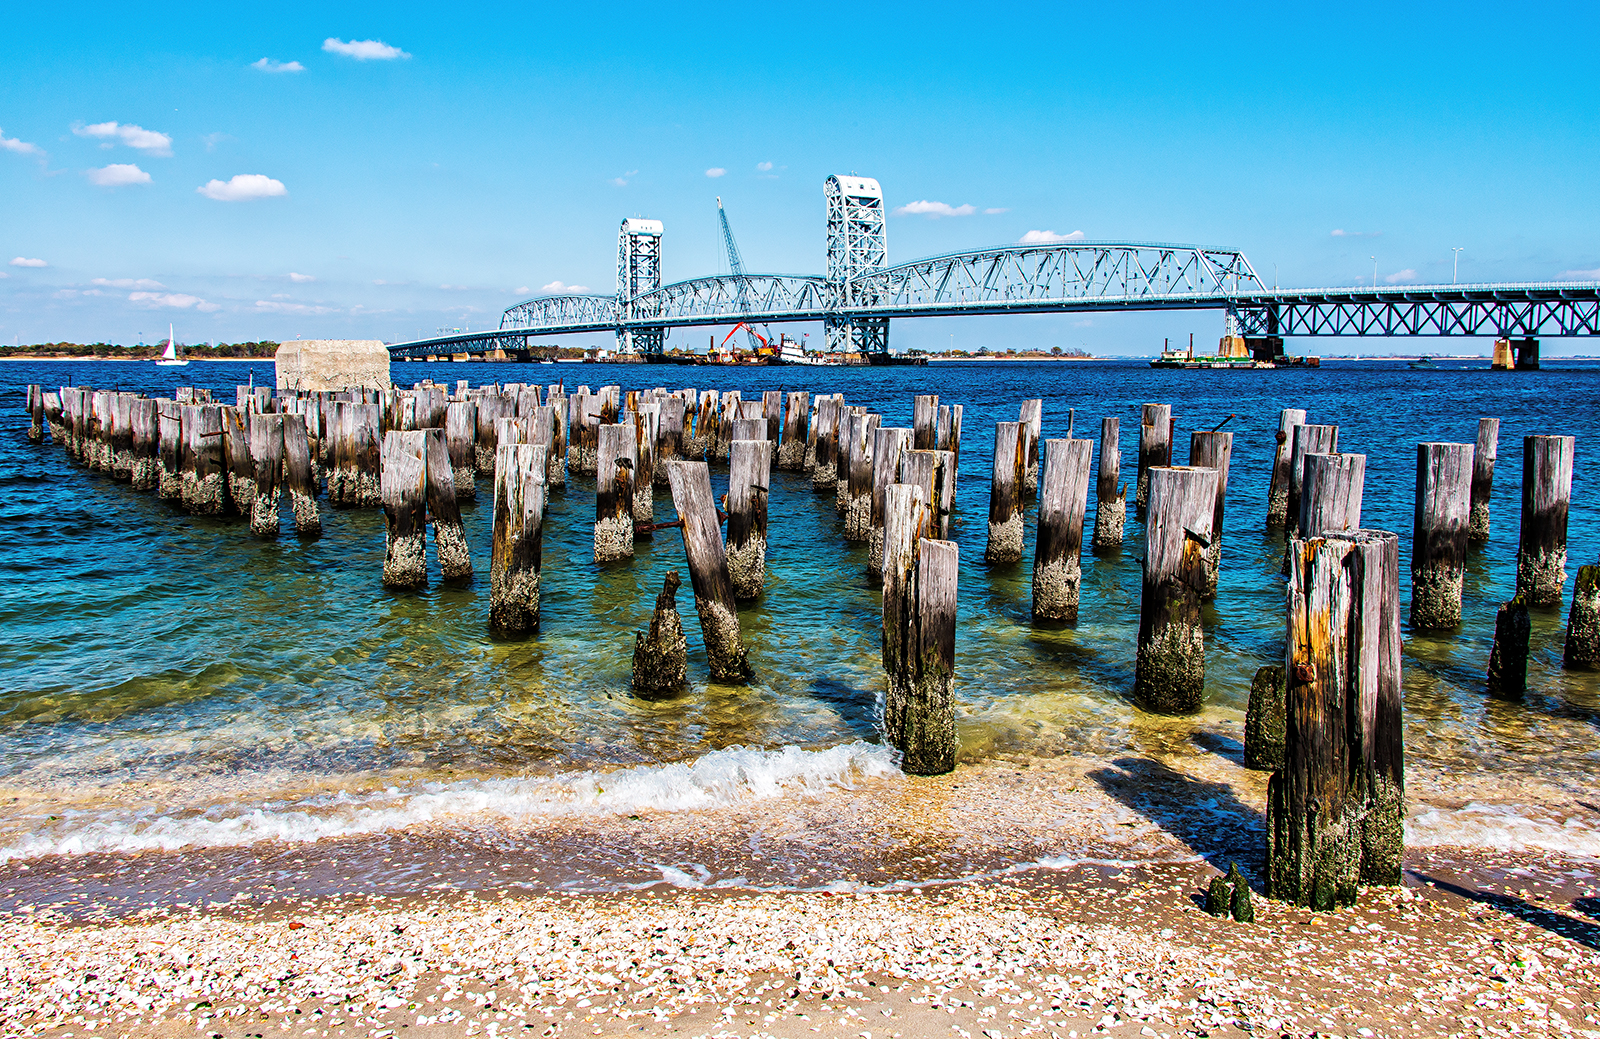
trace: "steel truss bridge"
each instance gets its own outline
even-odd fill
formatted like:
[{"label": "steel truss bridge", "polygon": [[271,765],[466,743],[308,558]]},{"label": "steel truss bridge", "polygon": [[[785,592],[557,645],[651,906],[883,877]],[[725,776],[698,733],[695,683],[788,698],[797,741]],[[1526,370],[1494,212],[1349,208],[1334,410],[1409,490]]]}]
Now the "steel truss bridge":
[{"label": "steel truss bridge", "polygon": [[619,294],[541,295],[507,308],[496,330],[449,334],[390,346],[394,358],[486,353],[497,349],[526,355],[541,337],[613,332],[623,348],[659,353],[668,329],[713,325],[824,322],[830,349],[887,351],[888,319],[938,316],[1218,309],[1238,335],[1281,345],[1281,337],[1378,336],[1492,337],[1514,339],[1600,335],[1600,282],[1406,286],[1387,288],[1267,289],[1243,254],[1234,250],[1159,243],[1078,241],[1020,245],[948,254],[887,267],[881,194],[875,180],[829,177],[829,276],[794,274],[730,274],[660,284],[660,222],[624,220],[619,238]]}]

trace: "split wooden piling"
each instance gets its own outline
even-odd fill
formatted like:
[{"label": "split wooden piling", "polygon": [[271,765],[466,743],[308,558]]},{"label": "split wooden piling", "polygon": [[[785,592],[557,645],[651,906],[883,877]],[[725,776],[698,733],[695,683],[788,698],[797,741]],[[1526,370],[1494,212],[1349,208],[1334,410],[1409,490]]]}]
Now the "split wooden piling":
[{"label": "split wooden piling", "polygon": [[1024,527],[1022,507],[1022,486],[1025,478],[1026,458],[1023,428],[1021,422],[997,422],[991,484],[987,548],[984,560],[991,565],[1016,563],[1022,559]]},{"label": "split wooden piling", "polygon": [[730,454],[733,435],[732,425],[735,420],[740,417],[741,391],[733,390],[721,393],[715,448],[716,460],[727,461]]},{"label": "split wooden piling", "polygon": [[1042,424],[1042,399],[1030,399],[1022,402],[1019,411],[1019,419],[1021,426],[1022,448],[1025,466],[1023,475],[1022,494],[1028,498],[1036,497],[1039,483]]},{"label": "split wooden piling", "polygon": [[477,469],[476,450],[477,420],[477,405],[469,401],[452,401],[445,405],[444,429],[446,434],[448,459],[454,483],[454,498],[459,501],[476,499],[475,477]]},{"label": "split wooden piling", "polygon": [[1306,422],[1307,412],[1301,409],[1283,409],[1280,414],[1280,422],[1276,437],[1273,466],[1269,482],[1268,503],[1266,525],[1270,530],[1289,526],[1292,521],[1289,503],[1294,430]]},{"label": "split wooden piling", "polygon": [[1205,668],[1201,597],[1206,575],[1205,550],[1209,545],[1218,473],[1208,468],[1155,466],[1149,470],[1146,531],[1134,689],[1135,699],[1148,709],[1165,715],[1198,713],[1202,705]]},{"label": "split wooden piling", "polygon": [[959,463],[963,409],[963,405],[940,405],[936,449],[951,452],[952,485],[951,502],[954,503],[959,482],[956,476],[959,470]]},{"label": "split wooden piling", "polygon": [[939,397],[935,395],[918,395],[914,397],[913,416],[913,450],[931,450],[938,448],[937,429],[939,405]]},{"label": "split wooden piling", "polygon": [[255,497],[255,464],[252,454],[252,440],[250,430],[253,414],[245,407],[221,407],[225,464],[225,475],[228,497],[237,513],[247,519],[253,516],[252,510]]},{"label": "split wooden piling", "polygon": [[661,405],[653,402],[639,402],[633,416],[635,435],[632,516],[636,523],[649,524],[653,522],[653,500],[656,465],[655,449],[662,409]]},{"label": "split wooden piling", "polygon": [[1137,517],[1145,517],[1149,494],[1149,469],[1170,466],[1172,458],[1172,435],[1173,423],[1170,405],[1162,404],[1146,404],[1142,406],[1138,450],[1135,503]]},{"label": "split wooden piling", "polygon": [[505,635],[537,633],[539,627],[545,463],[540,460],[537,446],[505,443],[496,449],[489,625],[493,631]]},{"label": "split wooden piling", "polygon": [[[249,413],[249,455],[253,468],[251,483],[251,496],[248,512],[251,533],[260,537],[276,537],[279,532],[279,510],[281,477],[284,466],[284,415],[276,413]],[[241,504],[239,508],[243,512],[246,508]]]},{"label": "split wooden piling", "polygon": [[497,439],[496,424],[498,419],[513,417],[514,402],[498,394],[485,394],[477,400],[475,412],[475,470],[485,473],[493,473],[496,462]]},{"label": "split wooden piling", "polygon": [[736,439],[731,444],[729,487],[727,498],[728,522],[726,545],[727,566],[736,600],[752,600],[760,596],[764,582],[772,447],[764,437],[760,439]]},{"label": "split wooden piling", "polygon": [[669,696],[681,690],[687,679],[687,644],[676,602],[676,594],[681,582],[678,572],[672,569],[665,575],[663,590],[658,596],[648,633],[636,633],[632,670],[632,687],[635,694],[646,699]]},{"label": "split wooden piling", "polygon": [[655,450],[652,485],[656,487],[667,487],[667,477],[665,463],[681,459],[685,416],[685,402],[677,396],[668,396],[662,401]]},{"label": "split wooden piling", "polygon": [[472,578],[473,568],[455,490],[457,483],[454,477],[448,430],[440,427],[430,427],[420,431],[424,439],[428,512],[433,525],[435,549],[443,579],[447,581],[464,581]]},{"label": "split wooden piling", "polygon": [[883,611],[883,660],[889,683],[885,698],[884,728],[888,742],[902,753],[901,769],[912,775],[939,775],[955,768],[956,741],[952,687],[959,560],[958,547],[952,542],[925,538],[930,518],[919,487],[897,483],[887,490]]},{"label": "split wooden piling", "polygon": [[795,391],[788,394],[784,422],[778,454],[778,469],[788,471],[803,471],[805,464],[805,455],[808,436],[810,399],[806,391]]},{"label": "split wooden piling", "polygon": [[427,586],[426,550],[427,478],[423,433],[416,431],[391,431],[385,434],[381,447],[380,487],[387,532],[382,584],[393,590],[416,590]]},{"label": "split wooden piling", "polygon": [[1410,622],[1412,630],[1438,630],[1458,627],[1462,616],[1462,592],[1467,555],[1474,445],[1430,442],[1417,444],[1413,545],[1411,556],[1412,590]]},{"label": "split wooden piling", "polygon": [[922,488],[929,510],[929,529],[926,536],[934,540],[948,540],[953,509],[953,492],[955,477],[953,453],[934,450],[912,450],[902,453],[899,482],[917,485]]},{"label": "split wooden piling", "polygon": [[870,542],[872,530],[872,505],[874,466],[873,449],[882,418],[876,413],[856,417],[850,428],[850,447],[846,470],[840,474],[839,486],[843,487],[845,540],[855,542]]},{"label": "split wooden piling", "polygon": [[1111,417],[1102,418],[1099,461],[1096,485],[1097,508],[1092,544],[1097,549],[1117,547],[1122,545],[1126,514],[1126,487],[1120,480],[1119,418]]},{"label": "split wooden piling", "polygon": [[884,545],[884,513],[887,490],[893,484],[898,482],[902,456],[911,449],[914,435],[912,430],[904,428],[880,428],[873,434],[871,508],[868,541],[868,574],[881,577]]},{"label": "split wooden piling", "polygon": [[1570,503],[1575,439],[1570,436],[1525,436],[1522,481],[1521,529],[1517,567],[1517,590],[1531,607],[1548,607],[1561,605],[1566,574],[1568,512]]},{"label": "split wooden piling", "polygon": [[633,495],[635,431],[618,423],[598,426],[597,444],[596,515],[594,530],[594,555],[596,562],[605,563],[632,557],[634,550]]},{"label": "split wooden piling", "polygon": [[44,394],[41,384],[28,384],[26,391],[26,411],[29,417],[29,424],[27,434],[27,441],[34,443],[42,443],[44,435]]},{"label": "split wooden piling", "polygon": [[1303,494],[1306,456],[1310,454],[1338,454],[1338,426],[1325,424],[1309,424],[1303,423],[1293,428],[1292,432],[1288,500],[1288,531],[1293,536],[1305,536],[1303,529],[1298,526],[1302,512],[1301,501]]},{"label": "split wooden piling", "polygon": [[1218,477],[1209,545],[1206,550],[1206,582],[1201,597],[1208,601],[1216,598],[1220,569],[1221,547],[1224,529],[1225,505],[1231,460],[1232,433],[1217,431],[1200,431],[1191,433],[1190,466],[1216,469]]},{"label": "split wooden piling", "polygon": [[779,448],[784,406],[782,390],[768,390],[763,392],[762,407],[762,415],[766,422],[766,438],[772,446],[772,454],[775,460]]},{"label": "split wooden piling", "polygon": [[547,397],[547,405],[552,411],[552,437],[546,456],[542,494],[547,498],[550,490],[554,488],[565,489],[568,481],[569,433],[570,408],[568,398],[564,395],[555,393]]},{"label": "split wooden piling", "polygon": [[285,415],[283,423],[284,488],[288,496],[297,534],[301,536],[315,536],[321,533],[320,515],[317,504],[317,487],[306,429],[305,415]]},{"label": "split wooden piling", "polygon": [[711,675],[714,681],[733,683],[746,681],[751,672],[739,625],[731,579],[711,488],[708,465],[703,462],[673,462],[668,465],[669,480],[676,512],[681,517],[686,554]]},{"label": "split wooden piling", "polygon": [[1487,542],[1491,527],[1490,504],[1498,442],[1499,418],[1480,418],[1473,455],[1473,466],[1471,482],[1471,496],[1468,539],[1475,542]]},{"label": "split wooden piling", "polygon": [[1035,621],[1074,623],[1078,620],[1080,594],[1082,537],[1093,443],[1084,439],[1049,439],[1045,444],[1034,566],[1032,577],[1032,616]]},{"label": "split wooden piling", "polygon": [[1403,847],[1404,786],[1397,536],[1388,532],[1361,530],[1290,541],[1286,669],[1287,680],[1284,764],[1268,785],[1267,895],[1320,911],[1353,904],[1360,884],[1399,885]]}]

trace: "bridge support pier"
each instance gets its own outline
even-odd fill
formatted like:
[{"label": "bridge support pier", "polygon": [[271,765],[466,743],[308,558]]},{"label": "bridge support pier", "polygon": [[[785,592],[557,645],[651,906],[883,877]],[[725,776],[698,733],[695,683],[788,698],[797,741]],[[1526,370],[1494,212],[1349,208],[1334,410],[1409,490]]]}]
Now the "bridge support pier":
[{"label": "bridge support pier", "polygon": [[1512,341],[1512,348],[1515,355],[1515,370],[1540,370],[1540,344],[1538,339],[1529,337]]},{"label": "bridge support pier", "polygon": [[825,341],[828,353],[888,354],[889,318],[858,319],[829,317],[824,320]]}]

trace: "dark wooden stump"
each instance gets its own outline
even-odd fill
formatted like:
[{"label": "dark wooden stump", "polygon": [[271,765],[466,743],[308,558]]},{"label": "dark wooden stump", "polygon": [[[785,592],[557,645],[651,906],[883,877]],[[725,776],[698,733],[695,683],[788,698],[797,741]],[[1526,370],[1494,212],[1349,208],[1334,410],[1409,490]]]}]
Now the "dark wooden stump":
[{"label": "dark wooden stump", "polygon": [[1280,422],[1276,437],[1273,466],[1269,483],[1267,516],[1266,523],[1268,529],[1284,528],[1290,524],[1289,497],[1294,430],[1306,422],[1307,412],[1301,409],[1283,409],[1280,414]]},{"label": "dark wooden stump", "polygon": [[1563,667],[1570,670],[1600,670],[1600,565],[1583,565],[1578,570],[1564,646]]},{"label": "dark wooden stump", "polygon": [[988,534],[985,562],[994,565],[1014,564],[1022,559],[1024,527],[1022,504],[1022,486],[1025,478],[1026,460],[1024,434],[1021,422],[998,422],[996,426],[994,458],[992,471]]},{"label": "dark wooden stump", "polygon": [[727,504],[728,525],[726,554],[729,574],[736,600],[754,600],[760,596],[764,583],[767,540],[768,497],[770,486],[771,443],[764,439],[734,439],[730,451],[730,471]]},{"label": "dark wooden stump", "polygon": [[1566,574],[1568,512],[1570,503],[1575,440],[1572,436],[1525,436],[1522,484],[1521,530],[1517,566],[1517,589],[1530,607],[1548,607],[1561,605]]},{"label": "dark wooden stump", "polygon": [[751,673],[740,630],[733,590],[706,463],[700,462],[669,462],[669,481],[676,511],[681,518],[686,554],[711,675],[714,681],[733,683],[744,682]]},{"label": "dark wooden stump", "polygon": [[1261,771],[1273,771],[1283,766],[1285,737],[1285,693],[1284,668],[1280,665],[1267,665],[1258,669],[1253,678],[1247,705],[1243,755],[1246,768]]},{"label": "dark wooden stump", "polygon": [[532,445],[508,444],[497,447],[491,561],[489,626],[493,631],[506,635],[537,633],[539,627],[544,505],[544,467],[539,458],[539,449]]},{"label": "dark wooden stump", "polygon": [[1030,399],[1023,401],[1019,409],[1020,433],[1025,466],[1023,475],[1022,492],[1027,499],[1037,496],[1040,468],[1040,440],[1042,433],[1042,399]]},{"label": "dark wooden stump", "polygon": [[306,429],[305,417],[301,415],[285,415],[283,425],[284,469],[284,488],[288,495],[297,533],[301,536],[315,536],[321,533],[321,525],[317,502],[317,488]]},{"label": "dark wooden stump", "polygon": [[1301,506],[1304,485],[1305,457],[1309,454],[1338,454],[1338,427],[1334,425],[1302,423],[1292,431],[1288,502],[1288,512],[1289,532],[1294,536],[1304,536],[1302,529],[1297,526],[1302,513]]},{"label": "dark wooden stump", "polygon": [[676,604],[676,593],[681,583],[678,571],[672,570],[665,575],[663,591],[658,595],[648,634],[637,632],[632,667],[632,687],[635,695],[648,699],[670,696],[680,692],[687,679],[687,644],[681,620]]},{"label": "dark wooden stump", "polygon": [[1523,595],[1520,591],[1512,600],[1501,605],[1497,613],[1494,638],[1487,674],[1487,688],[1490,694],[1511,698],[1521,697],[1526,689],[1526,676],[1531,630],[1531,618]]},{"label": "dark wooden stump", "polygon": [[810,397],[806,391],[795,391],[788,394],[787,403],[778,456],[778,469],[788,471],[800,471],[804,470],[806,447],[808,437]]},{"label": "dark wooden stump", "polygon": [[619,424],[606,424],[598,427],[596,463],[600,470],[596,478],[596,519],[594,529],[594,557],[597,563],[605,563],[632,557],[634,552],[633,488],[634,460],[632,456],[636,446],[634,430]]},{"label": "dark wooden stump", "polygon": [[871,528],[868,537],[868,574],[881,577],[884,545],[884,512],[886,496],[889,487],[898,481],[903,454],[911,450],[914,432],[907,428],[881,427],[874,432],[872,466]]},{"label": "dark wooden stump", "polygon": [[913,416],[913,450],[930,450],[938,447],[937,426],[939,407],[939,397],[935,395],[916,395],[914,399]]},{"label": "dark wooden stump", "polygon": [[1285,763],[1268,785],[1267,892],[1270,897],[1322,911],[1354,903],[1361,883],[1399,884],[1403,850],[1404,768],[1402,729],[1397,535],[1387,532],[1360,530],[1291,541],[1287,621]]},{"label": "dark wooden stump", "polygon": [[252,495],[248,513],[251,533],[259,537],[276,537],[279,532],[280,481],[284,466],[284,415],[256,412],[249,415],[249,455],[253,462]]},{"label": "dark wooden stump", "polygon": [[1149,469],[1171,466],[1173,421],[1170,404],[1144,404],[1141,410],[1135,502],[1137,516],[1143,518],[1146,514],[1149,497]]},{"label": "dark wooden stump", "polygon": [[1159,466],[1149,470],[1146,531],[1134,689],[1135,700],[1151,711],[1166,714],[1198,713],[1202,705],[1205,665],[1201,597],[1206,578],[1205,551],[1209,544],[1217,475],[1215,469]]},{"label": "dark wooden stump", "polygon": [[1206,584],[1201,597],[1208,601],[1216,598],[1220,567],[1221,546],[1224,528],[1225,506],[1231,460],[1232,432],[1202,431],[1191,433],[1190,466],[1217,469],[1218,476],[1209,547],[1206,550]]},{"label": "dark wooden stump", "polygon": [[1120,480],[1119,419],[1112,417],[1102,419],[1099,462],[1096,485],[1097,508],[1092,544],[1097,549],[1118,547],[1122,544],[1126,514],[1126,489]]},{"label": "dark wooden stump", "polygon": [[387,528],[386,552],[383,570],[383,587],[396,590],[416,590],[427,586],[425,541],[427,508],[427,476],[423,435],[416,431],[390,431],[384,435],[381,450],[381,492]]},{"label": "dark wooden stump", "polygon": [[1046,442],[1032,583],[1032,616],[1034,620],[1075,623],[1078,619],[1081,578],[1082,529],[1087,505],[1087,494],[1093,441],[1080,439],[1051,439]]},{"label": "dark wooden stump", "polygon": [[1470,513],[1468,535],[1470,540],[1476,542],[1487,542],[1491,527],[1490,504],[1498,442],[1499,418],[1480,418],[1473,456]]},{"label": "dark wooden stump", "polygon": [[470,580],[473,568],[455,490],[457,485],[450,456],[449,432],[443,428],[433,427],[420,431],[424,438],[428,511],[433,525],[435,549],[443,580],[457,582]]},{"label": "dark wooden stump", "polygon": [[1462,591],[1467,555],[1474,445],[1430,442],[1417,444],[1413,547],[1411,559],[1412,585],[1410,624],[1414,631],[1450,629],[1460,625],[1462,612]]}]

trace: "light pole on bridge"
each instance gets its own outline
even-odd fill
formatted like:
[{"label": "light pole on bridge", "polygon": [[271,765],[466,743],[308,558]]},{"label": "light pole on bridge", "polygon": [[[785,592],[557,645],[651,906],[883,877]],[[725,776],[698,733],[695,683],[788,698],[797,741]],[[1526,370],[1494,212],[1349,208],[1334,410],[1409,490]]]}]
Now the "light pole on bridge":
[{"label": "light pole on bridge", "polygon": [[1452,285],[1457,284],[1457,280],[1459,261],[1459,254],[1465,247],[1453,247],[1454,258],[1453,259],[1453,268]]}]

